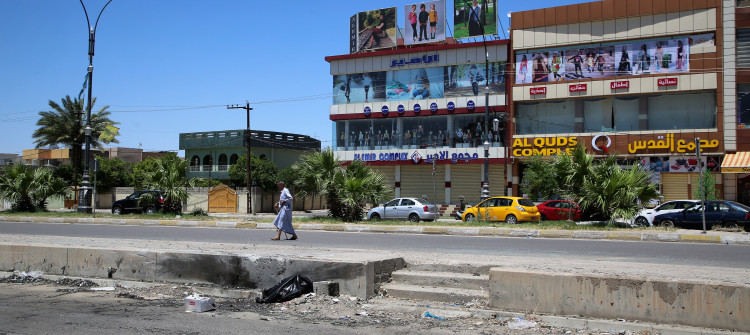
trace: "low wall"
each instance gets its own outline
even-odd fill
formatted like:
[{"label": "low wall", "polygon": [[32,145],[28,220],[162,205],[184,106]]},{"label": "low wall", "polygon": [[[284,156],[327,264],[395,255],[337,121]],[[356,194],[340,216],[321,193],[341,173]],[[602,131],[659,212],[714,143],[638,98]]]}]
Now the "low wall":
[{"label": "low wall", "polygon": [[663,281],[616,277],[550,273],[527,271],[516,271],[493,268],[490,272],[490,307],[538,314],[547,313],[558,315],[577,315],[596,318],[636,320],[661,323],[673,323],[690,326],[750,331],[750,287],[737,285]]},{"label": "low wall", "polygon": [[250,256],[163,252],[143,252],[127,250],[107,250],[97,249],[10,245],[0,245],[0,271],[26,271],[39,270],[46,274],[148,281],[213,283],[218,285],[259,289],[270,288],[284,278],[293,275],[302,275],[314,281],[329,281],[339,283],[340,293],[365,299],[374,295],[381,282],[390,278],[391,272],[403,268],[405,264],[404,259],[398,258],[359,262],[346,262],[319,260],[274,258],[258,258]]}]

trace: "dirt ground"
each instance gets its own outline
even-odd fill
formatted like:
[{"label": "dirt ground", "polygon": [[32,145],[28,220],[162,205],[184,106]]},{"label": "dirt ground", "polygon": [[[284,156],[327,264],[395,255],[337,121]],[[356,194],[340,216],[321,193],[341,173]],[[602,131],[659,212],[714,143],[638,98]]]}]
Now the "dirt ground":
[{"label": "dirt ground", "polygon": [[[301,334],[318,333],[360,334],[412,334],[416,333],[451,334],[661,334],[653,330],[629,330],[625,322],[618,329],[592,330],[550,326],[531,316],[521,316],[523,322],[508,314],[484,310],[471,303],[431,306],[422,302],[398,300],[380,297],[364,301],[348,296],[331,297],[311,294],[285,303],[260,304],[248,299],[215,299],[216,310],[202,313],[186,313],[183,298],[193,292],[194,286],[167,284],[146,288],[131,288],[117,287],[110,291],[91,291],[99,286],[88,280],[63,278],[56,281],[14,275],[0,279],[0,300],[5,302],[0,309],[0,333],[65,333],[80,334],[97,332],[183,334],[212,332],[217,333],[233,333],[250,328],[255,334],[260,332]],[[425,312],[429,312],[437,317],[424,317]]]}]

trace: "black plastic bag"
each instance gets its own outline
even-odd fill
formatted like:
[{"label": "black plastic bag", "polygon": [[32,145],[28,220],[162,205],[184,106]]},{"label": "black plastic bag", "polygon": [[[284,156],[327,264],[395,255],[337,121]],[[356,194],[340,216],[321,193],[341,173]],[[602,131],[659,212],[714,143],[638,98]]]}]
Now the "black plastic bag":
[{"label": "black plastic bag", "polygon": [[256,303],[272,303],[283,302],[291,300],[301,296],[304,294],[313,292],[313,284],[311,280],[305,277],[297,275],[282,279],[279,283],[268,289],[262,291],[262,298],[256,298]]}]

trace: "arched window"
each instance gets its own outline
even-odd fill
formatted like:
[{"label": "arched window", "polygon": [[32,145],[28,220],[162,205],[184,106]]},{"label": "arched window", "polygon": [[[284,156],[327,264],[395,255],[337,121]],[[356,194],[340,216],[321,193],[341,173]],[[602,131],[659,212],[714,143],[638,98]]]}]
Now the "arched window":
[{"label": "arched window", "polygon": [[267,156],[264,154],[262,154],[258,157],[263,160],[267,160]]},{"label": "arched window", "polygon": [[238,155],[236,154],[232,154],[230,157],[230,165],[233,165],[237,163],[238,159]]},{"label": "arched window", "polygon": [[213,164],[212,157],[209,155],[205,155],[203,159],[203,171],[211,171],[211,168]]},{"label": "arched window", "polygon": [[219,168],[218,166],[219,171],[228,171],[227,158],[226,154],[221,153],[219,157],[218,162]]},{"label": "arched window", "polygon": [[200,171],[200,157],[196,155],[194,155],[190,160],[190,168],[189,168],[191,172],[195,172]]}]

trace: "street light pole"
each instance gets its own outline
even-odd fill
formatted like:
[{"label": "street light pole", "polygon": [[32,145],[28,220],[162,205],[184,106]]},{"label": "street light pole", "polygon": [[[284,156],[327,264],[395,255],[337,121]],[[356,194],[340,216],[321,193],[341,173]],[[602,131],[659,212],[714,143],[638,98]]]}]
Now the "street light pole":
[{"label": "street light pole", "polygon": [[246,147],[246,168],[247,172],[246,179],[247,206],[246,213],[250,213],[255,214],[255,209],[252,205],[251,178],[251,144],[250,121],[250,111],[254,109],[252,107],[251,109],[247,100],[245,106],[235,105],[227,106],[227,109],[245,109],[247,113],[247,126],[244,138]]},{"label": "street light pole", "polygon": [[89,166],[91,139],[92,130],[91,125],[92,93],[93,69],[93,61],[96,29],[100,18],[104,10],[112,0],[109,0],[101,10],[93,27],[91,27],[89,18],[83,1],[79,0],[84,10],[89,30],[89,43],[88,54],[89,58],[88,75],[88,83],[87,112],[86,127],[84,128],[85,136],[85,145],[84,166],[82,186],[79,190],[79,202],[77,211],[81,213],[92,213],[92,194],[90,184]]}]

